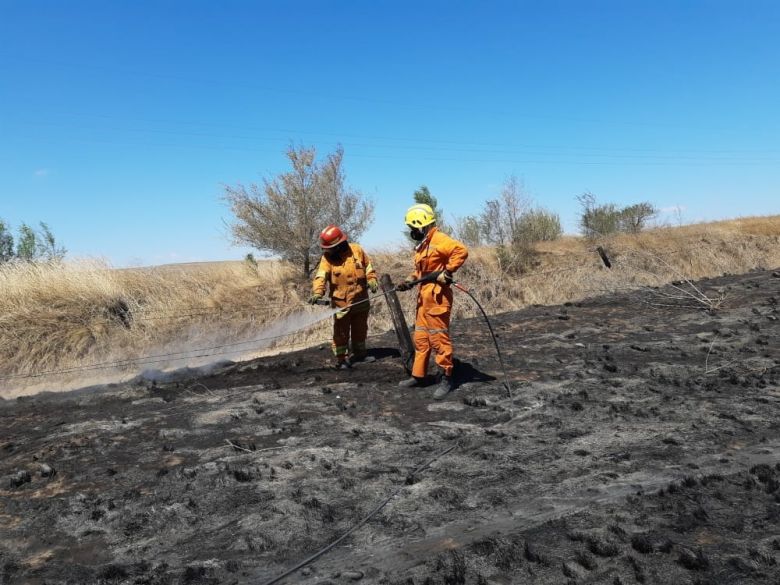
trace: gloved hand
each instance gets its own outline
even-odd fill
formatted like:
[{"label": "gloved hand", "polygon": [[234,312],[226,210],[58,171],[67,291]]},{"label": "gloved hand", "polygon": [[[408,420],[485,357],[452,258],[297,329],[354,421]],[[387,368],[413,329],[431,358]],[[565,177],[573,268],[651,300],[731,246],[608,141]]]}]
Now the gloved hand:
[{"label": "gloved hand", "polygon": [[409,290],[414,285],[410,284],[411,281],[406,280],[396,285],[396,291],[397,291],[401,292]]},{"label": "gloved hand", "polygon": [[320,300],[324,297],[323,296],[315,293],[311,295],[308,301],[309,304],[315,304]]},{"label": "gloved hand", "polygon": [[447,270],[442,270],[436,278],[436,282],[443,285],[450,285],[453,281],[453,274]]},{"label": "gloved hand", "polygon": [[369,279],[367,285],[368,283],[368,287],[371,292],[372,293],[376,293],[378,290],[378,283],[376,279]]}]

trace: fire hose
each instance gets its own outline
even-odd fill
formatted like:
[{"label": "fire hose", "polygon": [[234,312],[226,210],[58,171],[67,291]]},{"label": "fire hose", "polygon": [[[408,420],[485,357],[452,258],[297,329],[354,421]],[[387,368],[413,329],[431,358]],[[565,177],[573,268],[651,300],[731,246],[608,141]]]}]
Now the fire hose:
[{"label": "fire hose", "polygon": [[[504,379],[504,385],[508,393],[510,404],[514,404],[511,387],[506,369],[495,332],[485,310],[481,304],[469,290],[469,289],[451,279],[449,284],[458,290],[468,295],[480,311],[485,321],[494,344]],[[406,286],[405,290],[419,284],[423,284],[436,281],[443,271],[434,271],[414,280],[403,282]],[[343,307],[338,310],[346,310],[352,307],[369,301],[371,299],[367,298]],[[328,305],[332,304],[330,299],[323,298],[316,301],[314,304],[323,305]],[[373,296],[385,296],[391,292],[399,291],[397,286],[389,290],[385,291]]]}]

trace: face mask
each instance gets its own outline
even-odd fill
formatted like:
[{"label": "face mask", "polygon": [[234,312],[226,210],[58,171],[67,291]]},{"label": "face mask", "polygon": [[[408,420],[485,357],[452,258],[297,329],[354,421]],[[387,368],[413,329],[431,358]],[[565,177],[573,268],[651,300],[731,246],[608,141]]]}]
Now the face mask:
[{"label": "face mask", "polygon": [[330,260],[338,259],[347,250],[349,246],[348,242],[345,241],[340,244],[334,248],[328,250],[324,252],[324,255]]},{"label": "face mask", "polygon": [[410,231],[410,236],[413,240],[417,241],[421,241],[425,238],[425,233],[421,230],[418,228],[413,227]]}]

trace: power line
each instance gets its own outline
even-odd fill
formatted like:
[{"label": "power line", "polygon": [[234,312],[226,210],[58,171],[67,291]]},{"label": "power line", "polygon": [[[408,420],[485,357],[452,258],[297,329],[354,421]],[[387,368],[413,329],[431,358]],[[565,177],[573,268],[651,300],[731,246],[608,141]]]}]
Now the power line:
[{"label": "power line", "polygon": [[[602,155],[600,157],[613,160],[593,160],[550,158],[528,158],[524,159],[502,158],[476,158],[437,156],[421,156],[410,153],[406,155],[380,154],[373,154],[362,152],[351,152],[349,157],[382,160],[408,160],[451,163],[502,163],[524,165],[621,166],[655,167],[676,166],[699,167],[710,167],[714,165],[729,166],[762,166],[769,162],[780,162],[780,158],[773,159],[711,158],[692,158],[688,160],[672,157],[667,160],[660,160],[650,157],[646,160],[640,159],[623,159],[616,155]],[[88,139],[69,137],[62,138],[66,142],[74,144],[107,145],[128,148],[155,148],[216,151],[227,151],[257,153],[277,154],[279,150],[234,146],[186,143],[132,142],[107,139]],[[22,140],[33,140],[33,137],[25,135]],[[568,156],[570,155],[541,155],[552,157]]]},{"label": "power line", "polygon": [[[566,152],[567,147],[549,148],[550,152],[539,152],[539,147],[521,147],[513,149],[458,148],[448,147],[421,146],[414,143],[397,145],[376,143],[343,142],[352,148],[397,151],[410,154],[377,154],[369,152],[351,152],[350,157],[406,160],[412,156],[417,160],[483,163],[494,162],[522,164],[616,165],[622,162],[628,165],[647,166],[663,166],[671,164],[691,164],[695,166],[707,166],[713,163],[731,165],[757,165],[780,161],[779,157],[755,156],[735,156],[741,151],[725,151],[721,154],[714,152],[699,155],[687,154],[651,154],[652,150],[643,151],[636,149],[627,154],[627,149],[602,149],[576,153]],[[276,153],[276,150],[247,146],[180,143],[119,141],[115,139],[76,137],[70,134],[64,139],[70,142],[90,144],[107,144],[132,147],[153,147],[216,150],[228,150],[248,152]],[[230,140],[241,140],[279,143],[280,139],[257,136],[215,135],[206,133],[188,132],[142,128],[108,128],[102,127],[94,130],[116,134],[122,131],[153,134],[165,134],[173,136],[215,138]],[[469,155],[501,155],[531,157],[523,160],[490,158],[486,159],[449,156],[420,156],[412,153],[419,151],[433,153],[463,153]],[[70,127],[62,124],[34,122],[38,126]],[[25,133],[24,139],[32,137]],[[767,153],[778,153],[769,149]]]},{"label": "power line", "polygon": [[[780,154],[779,150],[753,151],[726,150],[722,151],[678,151],[678,154],[669,154],[670,149],[619,149],[568,147],[547,147],[520,145],[510,148],[497,148],[493,145],[484,144],[485,148],[467,148],[468,143],[454,143],[460,147],[420,146],[416,139],[391,139],[365,136],[361,139],[376,140],[393,140],[405,142],[410,144],[395,144],[344,142],[352,147],[379,149],[393,149],[407,151],[418,151],[466,153],[491,155],[498,154],[537,156],[574,156],[564,151],[585,151],[577,156],[623,159],[684,160],[766,162],[775,162],[779,159],[775,157],[756,157],[755,154],[766,153]],[[216,134],[212,133],[137,127],[121,128],[109,128],[102,126],[95,128],[86,128],[80,124],[79,130],[110,132],[114,134],[121,132],[128,132],[171,135],[178,136],[270,142],[278,143],[279,138],[254,135]],[[68,124],[35,121],[32,125],[50,127],[71,128]],[[736,157],[737,154],[750,154],[750,157]],[[291,130],[287,133],[310,133]],[[702,154],[695,156],[691,155],[698,152]]]}]

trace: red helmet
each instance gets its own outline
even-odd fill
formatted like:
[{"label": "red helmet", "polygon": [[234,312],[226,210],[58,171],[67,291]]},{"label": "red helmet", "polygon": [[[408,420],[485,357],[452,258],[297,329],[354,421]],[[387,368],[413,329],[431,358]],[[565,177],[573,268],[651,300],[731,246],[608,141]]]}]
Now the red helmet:
[{"label": "red helmet", "polygon": [[339,227],[335,225],[329,225],[320,232],[319,241],[320,247],[324,250],[333,248],[343,242],[347,240],[347,237]]}]

